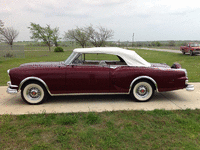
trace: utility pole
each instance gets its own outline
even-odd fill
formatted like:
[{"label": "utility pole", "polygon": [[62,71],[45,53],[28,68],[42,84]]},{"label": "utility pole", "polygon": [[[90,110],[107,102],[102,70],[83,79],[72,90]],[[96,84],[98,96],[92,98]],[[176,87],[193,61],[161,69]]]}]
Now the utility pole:
[{"label": "utility pole", "polygon": [[134,34],[133,32],[132,41],[132,46],[133,48],[134,38]]}]

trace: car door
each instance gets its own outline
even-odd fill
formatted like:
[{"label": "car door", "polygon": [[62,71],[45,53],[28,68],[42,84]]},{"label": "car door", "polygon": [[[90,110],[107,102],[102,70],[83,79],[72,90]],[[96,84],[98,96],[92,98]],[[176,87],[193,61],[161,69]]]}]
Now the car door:
[{"label": "car door", "polygon": [[190,52],[191,46],[190,48],[190,44],[188,44],[186,48],[186,52]]},{"label": "car door", "polygon": [[89,65],[70,65],[66,67],[66,74],[65,72],[66,78],[66,89],[67,93],[105,93],[109,92],[109,84],[110,80],[109,73],[110,68],[108,66],[94,65],[93,66]]}]

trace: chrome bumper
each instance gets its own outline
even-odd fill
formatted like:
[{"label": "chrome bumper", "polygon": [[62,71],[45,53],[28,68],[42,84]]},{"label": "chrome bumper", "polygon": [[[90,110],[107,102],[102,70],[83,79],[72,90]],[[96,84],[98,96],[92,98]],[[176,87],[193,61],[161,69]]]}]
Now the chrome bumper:
[{"label": "chrome bumper", "polygon": [[15,85],[12,85],[10,81],[7,82],[8,87],[6,92],[9,94],[17,94],[18,90],[17,92],[17,89],[11,89],[13,88],[17,88],[19,86]]},{"label": "chrome bumper", "polygon": [[194,85],[192,85],[188,84],[186,88],[187,91],[194,91]]}]

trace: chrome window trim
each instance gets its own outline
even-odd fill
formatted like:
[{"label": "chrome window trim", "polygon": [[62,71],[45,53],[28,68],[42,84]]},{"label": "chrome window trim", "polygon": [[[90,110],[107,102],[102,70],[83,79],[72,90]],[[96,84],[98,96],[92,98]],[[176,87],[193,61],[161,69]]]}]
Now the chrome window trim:
[{"label": "chrome window trim", "polygon": [[152,78],[148,76],[140,76],[136,78],[131,82],[129,90],[129,94],[130,93],[133,85],[137,80],[142,79],[147,79],[151,80],[154,84],[156,88],[156,91],[159,92],[158,89],[158,87],[156,81]]},{"label": "chrome window trim", "polygon": [[[72,52],[70,56],[65,60],[64,64],[67,65],[71,65],[73,61],[80,53]],[[69,58],[71,59],[69,60],[68,61]],[[69,57],[71,56],[71,58]]]},{"label": "chrome window trim", "polygon": [[[72,52],[71,54],[64,62],[65,65],[79,65],[77,64],[72,64],[73,61],[78,57],[83,54],[99,54],[97,53],[84,53]],[[130,66],[128,65],[118,65],[119,67],[124,66]],[[105,61],[111,61],[111,62],[116,60],[102,60]],[[67,59],[70,58],[70,56],[74,56],[69,60]],[[123,59],[126,64],[128,63]],[[102,54],[107,54],[105,53],[99,53]],[[100,65],[95,65],[97,66],[102,66]],[[108,54],[111,55],[115,55],[113,54]],[[94,66],[94,65],[90,65],[93,66]],[[115,56],[117,56],[116,54]],[[85,66],[87,66],[86,64]],[[109,64],[108,66],[110,66]]]}]

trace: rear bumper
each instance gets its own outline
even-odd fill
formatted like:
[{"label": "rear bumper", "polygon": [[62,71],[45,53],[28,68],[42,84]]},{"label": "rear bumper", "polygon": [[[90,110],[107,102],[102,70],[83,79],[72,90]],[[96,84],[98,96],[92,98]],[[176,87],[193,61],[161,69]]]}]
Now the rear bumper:
[{"label": "rear bumper", "polygon": [[18,90],[13,88],[18,88],[18,86],[16,85],[12,85],[10,81],[7,82],[8,87],[6,92],[9,94],[17,94],[18,91],[16,91]]},{"label": "rear bumper", "polygon": [[186,88],[187,91],[194,91],[194,85],[192,85],[188,84]]}]

